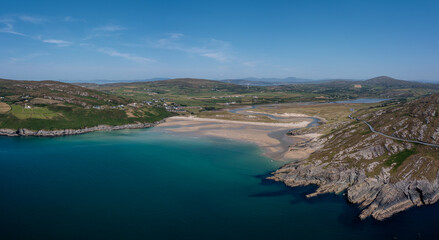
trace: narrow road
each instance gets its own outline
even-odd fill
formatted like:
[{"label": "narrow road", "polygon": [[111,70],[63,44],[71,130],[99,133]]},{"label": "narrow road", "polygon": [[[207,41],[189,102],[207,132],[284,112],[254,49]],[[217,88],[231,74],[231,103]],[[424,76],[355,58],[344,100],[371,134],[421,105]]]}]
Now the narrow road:
[{"label": "narrow road", "polygon": [[352,117],[352,113],[351,115],[350,113],[349,118],[353,120],[360,121],[366,124],[372,132],[394,140],[398,140],[413,143],[420,144],[433,147],[439,147],[439,144],[435,144],[429,143],[424,142],[415,140],[410,140],[396,137],[385,134],[381,132],[375,130],[367,121]]}]

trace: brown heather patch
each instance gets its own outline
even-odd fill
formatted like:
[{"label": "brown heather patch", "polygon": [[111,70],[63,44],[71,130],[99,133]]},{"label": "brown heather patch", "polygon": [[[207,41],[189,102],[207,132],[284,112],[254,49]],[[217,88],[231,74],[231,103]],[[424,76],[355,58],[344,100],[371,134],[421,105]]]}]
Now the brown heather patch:
[{"label": "brown heather patch", "polygon": [[11,107],[7,104],[3,102],[0,102],[0,114],[3,114],[9,112],[11,109]]}]

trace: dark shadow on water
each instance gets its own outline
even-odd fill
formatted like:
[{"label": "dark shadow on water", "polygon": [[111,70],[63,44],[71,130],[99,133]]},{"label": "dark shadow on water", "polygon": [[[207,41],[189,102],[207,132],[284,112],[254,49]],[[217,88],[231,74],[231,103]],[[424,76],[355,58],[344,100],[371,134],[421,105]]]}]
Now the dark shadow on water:
[{"label": "dark shadow on water", "polygon": [[273,197],[289,195],[291,194],[290,191],[286,190],[281,190],[277,191],[264,192],[248,195],[251,197]]},{"label": "dark shadow on water", "polygon": [[311,198],[307,198],[306,195],[314,192],[318,187],[315,185],[304,186],[294,187],[288,187],[283,183],[268,179],[266,178],[272,176],[271,172],[266,174],[256,175],[253,177],[260,179],[260,185],[269,186],[277,186],[282,189],[273,191],[273,190],[269,191],[265,191],[249,195],[251,197],[276,197],[289,195],[294,199],[289,202],[292,204],[304,203],[311,204],[318,204],[324,202],[335,202],[342,201],[343,196],[341,196],[334,194],[325,194],[321,195]]},{"label": "dark shadow on water", "polygon": [[275,197],[292,196],[288,203],[295,204],[305,203],[311,205],[315,204],[330,203],[342,203],[342,210],[336,220],[352,232],[367,232],[371,235],[373,235],[375,240],[384,239],[439,239],[439,227],[437,227],[439,222],[439,203],[420,207],[413,207],[403,212],[396,214],[389,219],[382,221],[375,220],[371,217],[362,220],[358,217],[362,210],[357,204],[349,203],[344,193],[339,195],[333,193],[320,195],[312,198],[306,198],[306,195],[315,191],[318,186],[289,187],[282,183],[267,179],[271,173],[253,176],[261,180],[260,184],[265,186],[274,185],[276,190],[267,191],[263,191],[250,195],[250,197]]},{"label": "dark shadow on water", "polygon": [[276,185],[280,183],[273,180],[267,179],[269,177],[273,175],[271,173],[275,171],[270,171],[269,173],[252,176],[255,178],[259,179],[260,181],[260,185]]},{"label": "dark shadow on water", "polygon": [[319,186],[314,185],[294,187],[288,187],[283,183],[268,179],[266,178],[273,175],[268,173],[254,176],[260,180],[260,184],[265,186],[276,185],[281,188],[281,190],[260,192],[250,195],[250,197],[270,197],[291,196],[292,200],[288,201],[291,205],[304,203],[312,205],[326,203],[339,203],[344,202],[343,212],[338,217],[338,222],[344,225],[344,226],[356,229],[362,229],[365,224],[379,224],[383,223],[369,218],[363,221],[358,217],[362,210],[355,204],[349,203],[344,193],[338,194],[331,193],[319,195],[311,198],[307,198],[306,195],[315,192]]}]

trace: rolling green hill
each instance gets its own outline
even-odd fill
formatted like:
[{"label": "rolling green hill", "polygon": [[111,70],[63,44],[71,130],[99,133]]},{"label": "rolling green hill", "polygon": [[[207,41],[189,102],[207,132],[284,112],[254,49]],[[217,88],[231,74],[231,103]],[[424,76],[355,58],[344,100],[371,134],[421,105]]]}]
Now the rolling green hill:
[{"label": "rolling green hill", "polygon": [[300,84],[292,84],[276,86],[261,86],[241,85],[219,81],[186,78],[157,81],[125,83],[107,84],[98,85],[82,84],[83,86],[102,91],[122,97],[131,98],[141,101],[148,101],[156,99],[166,99],[166,101],[186,106],[196,106],[203,107],[207,109],[216,109],[235,104],[253,104],[316,101],[332,101],[359,98],[393,98],[404,99],[418,97],[439,91],[439,85],[399,80],[384,76],[362,81],[354,81],[340,80],[320,83]]},{"label": "rolling green hill", "polygon": [[133,105],[134,100],[66,83],[54,81],[21,81],[0,79],[0,128],[12,129],[25,128],[33,130],[76,129],[95,126],[104,124],[109,125],[120,125],[132,123],[144,123],[157,121],[172,114],[159,107],[145,106],[141,103]]}]

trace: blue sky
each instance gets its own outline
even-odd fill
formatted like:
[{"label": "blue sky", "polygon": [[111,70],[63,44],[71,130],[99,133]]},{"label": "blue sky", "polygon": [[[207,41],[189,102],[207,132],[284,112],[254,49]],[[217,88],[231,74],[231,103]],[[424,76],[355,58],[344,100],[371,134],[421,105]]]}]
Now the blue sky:
[{"label": "blue sky", "polygon": [[159,77],[191,77],[215,79],[254,77],[286,77],[291,76],[316,79],[337,78],[347,78],[364,79],[380,75],[387,75],[401,79],[422,80],[439,80],[439,1],[422,0],[418,1],[390,0],[370,1],[350,0],[322,0],[220,1],[169,1],[165,0],[147,1],[83,1],[25,1],[15,0],[0,3],[0,77],[15,79],[91,80],[96,79],[126,80]]}]

